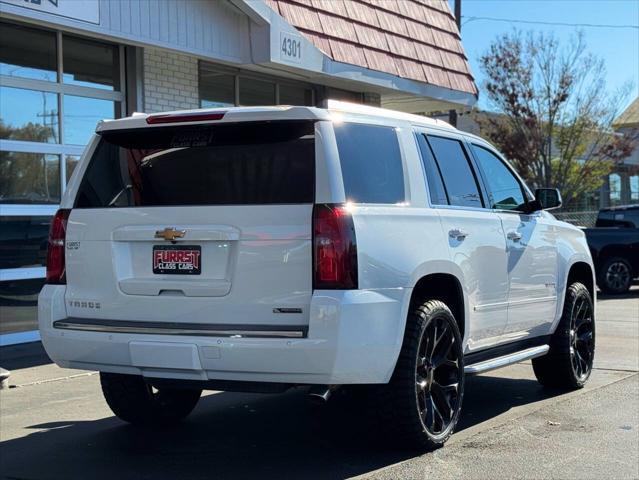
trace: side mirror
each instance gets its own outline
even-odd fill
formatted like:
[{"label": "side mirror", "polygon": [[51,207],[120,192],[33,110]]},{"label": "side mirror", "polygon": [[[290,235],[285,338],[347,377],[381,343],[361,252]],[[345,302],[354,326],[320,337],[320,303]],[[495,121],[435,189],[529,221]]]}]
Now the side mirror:
[{"label": "side mirror", "polygon": [[562,206],[562,200],[561,195],[558,189],[550,188],[541,188],[535,190],[535,199],[534,203],[538,210],[551,210],[559,208]]}]

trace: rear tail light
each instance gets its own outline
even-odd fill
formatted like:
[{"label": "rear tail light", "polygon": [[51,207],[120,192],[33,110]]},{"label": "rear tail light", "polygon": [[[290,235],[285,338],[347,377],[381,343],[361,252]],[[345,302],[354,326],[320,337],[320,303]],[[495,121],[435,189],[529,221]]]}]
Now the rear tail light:
[{"label": "rear tail light", "polygon": [[47,256],[46,273],[46,283],[51,284],[66,284],[65,249],[66,233],[67,223],[71,209],[59,209],[55,215],[51,224],[49,235]]},{"label": "rear tail light", "polygon": [[313,211],[313,231],[314,289],[358,289],[358,280],[357,253],[355,231],[352,217],[344,205],[336,204],[316,204]]}]

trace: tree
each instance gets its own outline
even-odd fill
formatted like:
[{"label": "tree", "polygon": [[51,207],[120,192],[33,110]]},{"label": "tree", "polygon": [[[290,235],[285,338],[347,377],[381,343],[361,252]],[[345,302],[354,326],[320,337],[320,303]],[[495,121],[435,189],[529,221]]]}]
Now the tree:
[{"label": "tree", "polygon": [[614,95],[607,94],[605,87],[605,68],[602,60],[586,52],[585,44],[581,32],[568,46],[561,46],[554,35],[512,32],[498,37],[480,59],[481,67],[486,77],[484,88],[490,103],[500,115],[488,116],[481,123],[482,130],[502,151],[511,161],[520,174],[533,188],[554,187],[561,189],[564,202],[568,206],[584,194],[595,190],[603,183],[603,177],[611,172],[614,164],[630,154],[632,150],[632,139],[613,133],[612,124],[629,90],[629,86]]},{"label": "tree", "polygon": [[[60,196],[59,156],[55,155],[46,155],[30,153],[2,151],[0,155],[0,198],[3,203],[58,203]],[[55,134],[52,127],[30,122],[20,127],[15,127],[8,125],[0,118],[0,139],[23,140],[37,142],[46,142]]]}]

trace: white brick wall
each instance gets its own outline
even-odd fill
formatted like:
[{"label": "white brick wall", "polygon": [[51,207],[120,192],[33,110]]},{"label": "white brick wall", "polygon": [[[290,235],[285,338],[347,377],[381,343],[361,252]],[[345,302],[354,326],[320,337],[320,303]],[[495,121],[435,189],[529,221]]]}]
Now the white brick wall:
[{"label": "white brick wall", "polygon": [[198,85],[198,73],[197,58],[152,48],[144,48],[144,104],[145,112],[149,113],[173,110],[199,108]]}]

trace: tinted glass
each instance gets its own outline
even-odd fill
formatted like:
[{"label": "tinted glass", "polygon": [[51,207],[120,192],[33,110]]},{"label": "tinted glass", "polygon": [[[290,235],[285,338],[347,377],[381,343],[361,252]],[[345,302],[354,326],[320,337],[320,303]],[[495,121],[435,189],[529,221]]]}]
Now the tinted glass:
[{"label": "tinted glass", "polygon": [[431,146],[443,178],[450,205],[473,207],[482,207],[482,202],[477,183],[472,170],[461,143],[457,140],[434,136],[428,136],[428,140]]},{"label": "tinted glass", "polygon": [[23,89],[0,86],[0,139],[23,140],[37,142],[58,143],[58,99],[57,94]]},{"label": "tinted glass", "polygon": [[300,86],[296,86],[280,84],[279,101],[280,105],[288,105],[311,106],[313,101],[312,89]]},{"label": "tinted glass", "polygon": [[491,208],[505,210],[520,210],[525,201],[521,186],[515,177],[501,160],[488,150],[476,145],[472,145],[473,151],[484,174],[489,191]]},{"label": "tinted glass", "polygon": [[235,76],[231,74],[219,72],[209,68],[204,64],[200,64],[199,71],[199,84],[200,106],[204,108],[209,107],[226,107],[235,105]]},{"label": "tinted glass", "polygon": [[239,95],[240,105],[245,106],[254,106],[275,105],[275,84],[270,82],[249,78],[241,77],[239,81]]},{"label": "tinted glass", "polygon": [[346,199],[358,203],[369,203],[394,204],[405,200],[404,184],[402,162],[397,135],[394,128],[350,123],[335,124],[334,128],[340,160]]},{"label": "tinted glass", "polygon": [[65,83],[109,90],[119,90],[119,51],[117,46],[73,37],[64,36],[63,41],[63,82]]},{"label": "tinted glass", "polygon": [[60,157],[56,155],[1,151],[0,156],[0,204],[43,204],[60,203]]},{"label": "tinted glass", "polygon": [[55,33],[6,23],[0,23],[0,74],[10,76],[57,82],[57,70],[56,37]]},{"label": "tinted glass", "polygon": [[66,155],[65,159],[66,165],[66,181],[68,182],[70,179],[77,166],[80,159],[80,156],[76,155]]},{"label": "tinted glass", "polygon": [[37,297],[45,281],[44,279],[33,279],[29,280],[0,281],[0,334],[12,333],[23,331],[37,330]]},{"label": "tinted glass", "polygon": [[605,210],[599,212],[595,227],[609,227],[632,228],[639,228],[639,209],[629,209],[627,210]]},{"label": "tinted glass", "polygon": [[420,134],[418,136],[418,142],[429,189],[432,204],[437,205],[448,205],[448,200],[443,182],[438,168],[429,145],[426,140],[424,135]]},{"label": "tinted glass", "polygon": [[314,199],[314,126],[312,122],[295,121],[220,125],[212,127],[159,128],[104,134],[85,175],[76,200],[76,207],[83,208],[144,206],[280,204],[312,203]]},{"label": "tinted glass", "polygon": [[0,269],[28,267],[41,267],[46,265],[46,258],[48,235],[51,217],[43,216],[2,216],[0,220]]},{"label": "tinted glass", "polygon": [[107,100],[67,95],[64,95],[64,144],[85,145],[95,131],[97,123],[101,120],[106,119],[112,119],[116,117],[115,109],[119,107],[119,103]]}]

